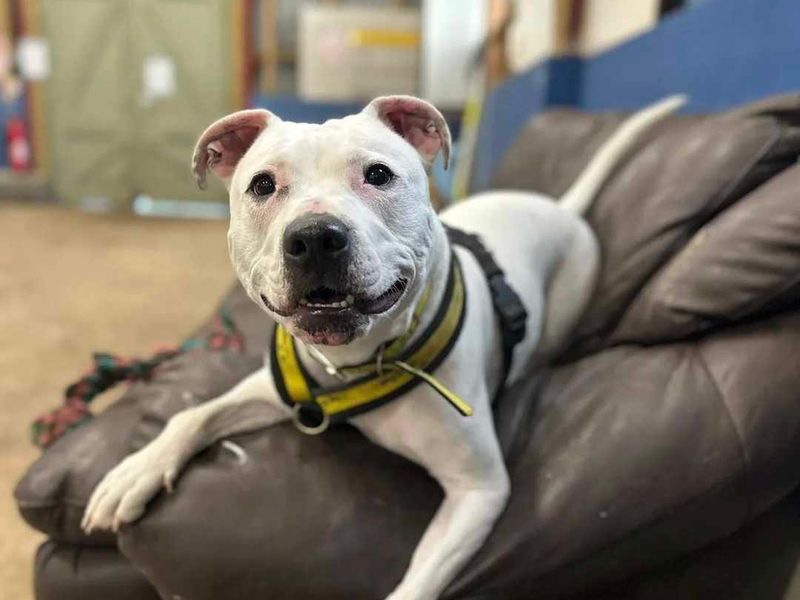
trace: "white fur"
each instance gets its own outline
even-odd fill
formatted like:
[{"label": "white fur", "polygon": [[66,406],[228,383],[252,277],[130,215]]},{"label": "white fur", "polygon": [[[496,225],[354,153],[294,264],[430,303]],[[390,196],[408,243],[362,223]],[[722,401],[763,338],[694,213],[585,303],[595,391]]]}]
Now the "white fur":
[{"label": "white fur", "polygon": [[[362,113],[320,125],[288,123],[268,114],[267,124],[226,179],[231,200],[230,251],[237,274],[253,300],[263,307],[261,293],[278,305],[289,297],[280,244],[285,225],[309,211],[332,214],[348,222],[354,234],[355,255],[350,276],[360,291],[378,296],[401,274],[410,280],[404,296],[388,312],[366,319],[353,340],[343,345],[317,347],[337,366],[367,361],[382,343],[406,331],[419,294],[429,282],[433,289],[419,329],[430,321],[443,293],[450,260],[446,235],[429,202],[425,165],[413,147],[377,117],[380,100]],[[446,497],[416,548],[407,572],[389,598],[393,600],[435,600],[481,546],[504,508],[511,488],[494,429],[490,402],[500,385],[501,341],[484,275],[470,253],[456,247],[463,269],[468,301],[463,332],[435,376],[473,405],[474,416],[463,418],[424,384],[383,407],[351,419],[370,440],[425,467],[444,489]],[[682,105],[682,99],[669,98],[631,117],[601,149],[560,205],[541,195],[518,192],[488,192],[446,210],[440,220],[480,235],[525,303],[528,312],[527,335],[516,350],[509,379],[514,381],[559,350],[589,302],[599,262],[598,243],[581,216],[615,165],[649,126]],[[164,486],[170,489],[182,466],[200,449],[233,433],[260,428],[289,419],[290,413],[278,397],[268,363],[224,395],[173,417],[158,437],[107,474],[92,495],[83,523],[86,529],[115,527],[140,518],[149,499]],[[357,181],[364,164],[378,159],[398,174],[397,185],[386,191],[364,190]],[[278,174],[278,193],[269,203],[257,203],[245,192],[253,175],[267,167]],[[301,360],[320,382],[334,382],[301,344]],[[269,314],[302,341],[307,338],[290,317]],[[402,97],[398,101],[436,112],[425,102]],[[246,411],[252,401],[265,402],[270,410]],[[427,160],[436,138],[422,138]],[[433,115],[426,133],[436,133]],[[440,131],[445,150],[450,139]]]}]

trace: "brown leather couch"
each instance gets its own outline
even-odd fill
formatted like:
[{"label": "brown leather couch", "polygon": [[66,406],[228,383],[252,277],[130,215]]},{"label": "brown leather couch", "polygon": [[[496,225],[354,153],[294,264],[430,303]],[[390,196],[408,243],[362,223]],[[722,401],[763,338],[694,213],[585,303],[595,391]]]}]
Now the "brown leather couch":
[{"label": "brown leather couch", "polygon": [[[497,404],[497,424],[514,486],[511,502],[485,546],[445,594],[449,600],[726,598],[788,599],[798,586],[792,578],[800,555],[800,503],[791,493],[800,484],[800,164],[800,96],[791,94],[715,116],[675,116],[656,128],[608,182],[588,217],[602,242],[604,261],[598,289],[569,349],[549,371],[506,392]],[[234,438],[250,457],[243,465],[218,443],[193,459],[173,495],[159,495],[143,519],[119,534],[82,535],[77,525],[91,489],[111,466],[153,437],[171,414],[219,394],[258,365],[270,331],[260,313],[237,286],[225,301],[248,340],[246,353],[195,350],[168,363],[151,383],[134,385],[121,401],[47,450],[20,482],[15,494],[24,519],[51,538],[38,551],[35,576],[38,600],[127,600],[380,599],[398,582],[415,544],[442,496],[437,485],[415,466],[376,447],[348,427],[310,438],[286,425]],[[499,167],[492,186],[561,194],[622,117],[557,110],[534,118]]]}]

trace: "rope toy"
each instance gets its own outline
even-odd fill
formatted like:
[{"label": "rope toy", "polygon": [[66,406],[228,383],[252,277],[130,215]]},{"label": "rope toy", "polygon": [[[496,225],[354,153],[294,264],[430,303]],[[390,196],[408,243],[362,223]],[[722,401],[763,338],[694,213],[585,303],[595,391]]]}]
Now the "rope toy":
[{"label": "rope toy", "polygon": [[94,353],[93,358],[94,366],[77,381],[66,388],[64,402],[62,406],[36,419],[31,426],[31,436],[34,444],[43,449],[47,448],[68,431],[81,425],[93,417],[89,406],[95,397],[121,382],[148,381],[152,378],[157,368],[166,361],[188,351],[199,348],[218,350],[230,350],[244,351],[245,345],[244,339],[225,308],[221,308],[216,317],[214,328],[205,339],[191,338],[177,347],[159,349],[152,357],[145,359],[126,358],[106,353]]}]

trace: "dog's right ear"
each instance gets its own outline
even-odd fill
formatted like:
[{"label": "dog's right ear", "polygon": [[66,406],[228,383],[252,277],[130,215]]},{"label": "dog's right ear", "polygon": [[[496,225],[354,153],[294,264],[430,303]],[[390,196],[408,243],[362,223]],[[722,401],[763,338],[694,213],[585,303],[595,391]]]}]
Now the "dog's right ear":
[{"label": "dog's right ear", "polygon": [[396,95],[375,98],[361,111],[376,118],[403,138],[417,151],[428,169],[441,151],[445,170],[448,168],[451,143],[451,135],[446,121],[438,109],[428,102],[412,96]]},{"label": "dog's right ear", "polygon": [[279,119],[273,113],[262,109],[252,109],[233,113],[215,122],[202,133],[195,147],[192,159],[192,170],[198,185],[203,190],[206,186],[206,177],[209,169],[227,185],[239,161],[268,124]]}]

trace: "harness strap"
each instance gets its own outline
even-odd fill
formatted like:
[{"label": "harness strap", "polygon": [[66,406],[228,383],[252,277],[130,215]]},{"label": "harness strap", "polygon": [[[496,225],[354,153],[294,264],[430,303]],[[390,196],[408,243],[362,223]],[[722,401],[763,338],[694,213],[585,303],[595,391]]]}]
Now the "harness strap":
[{"label": "harness strap", "polygon": [[526,328],[527,312],[519,296],[507,282],[504,272],[496,262],[492,255],[482,242],[479,236],[445,225],[446,231],[451,242],[465,248],[474,256],[485,276],[490,289],[493,306],[500,321],[502,336],[503,360],[503,376],[501,381],[505,381],[510,368],[515,346],[524,339]]}]

